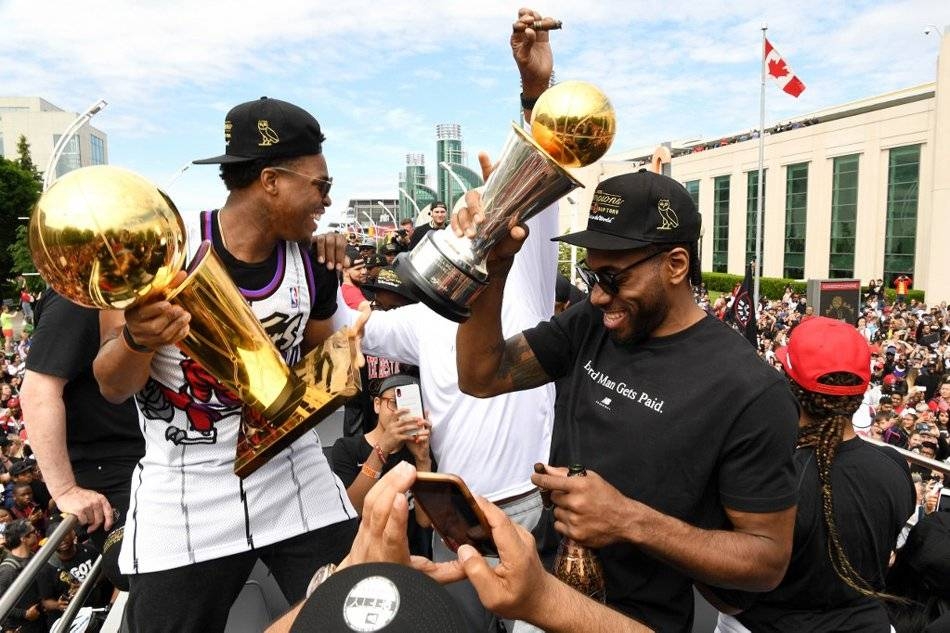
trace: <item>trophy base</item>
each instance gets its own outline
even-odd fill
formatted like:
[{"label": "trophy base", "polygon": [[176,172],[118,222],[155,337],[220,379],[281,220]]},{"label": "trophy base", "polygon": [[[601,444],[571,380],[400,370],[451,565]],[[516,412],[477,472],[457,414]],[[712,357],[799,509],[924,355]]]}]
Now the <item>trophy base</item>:
[{"label": "trophy base", "polygon": [[473,265],[464,261],[456,261],[448,253],[460,251],[460,240],[446,230],[430,231],[410,253],[403,253],[397,256],[394,266],[399,277],[413,288],[416,298],[443,317],[458,323],[466,321],[472,314],[468,306],[487,285],[488,276],[482,263]]},{"label": "trophy base", "polygon": [[354,339],[349,337],[345,328],[329,337],[321,346],[309,352],[292,370],[305,388],[300,398],[292,400],[292,410],[278,412],[270,419],[257,415],[248,407],[244,407],[242,427],[238,439],[234,471],[242,479],[250,475],[322,421],[339,409],[345,401],[357,394],[360,390],[359,353]]}]

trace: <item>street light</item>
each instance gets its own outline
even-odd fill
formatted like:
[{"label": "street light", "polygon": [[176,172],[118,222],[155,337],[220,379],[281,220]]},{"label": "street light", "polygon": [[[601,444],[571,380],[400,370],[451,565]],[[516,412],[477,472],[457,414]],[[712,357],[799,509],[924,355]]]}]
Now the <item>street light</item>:
[{"label": "street light", "polygon": [[925,26],[923,33],[925,35],[930,35],[935,32],[936,32],[941,39],[943,36],[943,32],[938,26],[931,24]]},{"label": "street light", "polygon": [[416,216],[418,217],[419,214],[421,214],[421,210],[418,205],[414,199],[414,197],[409,194],[404,188],[399,188],[399,190],[408,200],[416,210]]},{"label": "street light", "polygon": [[191,163],[189,162],[180,167],[172,177],[168,181],[165,186],[166,190],[170,188],[172,184],[173,184],[191,167]]},{"label": "street light", "polygon": [[393,222],[394,229],[398,228],[399,224],[396,220],[395,216],[392,213],[388,207],[381,201],[376,201],[376,204],[380,206],[386,213],[386,214]]},{"label": "street light", "polygon": [[60,138],[54,149],[44,174],[43,189],[45,192],[52,183],[54,179],[54,171],[68,143],[82,127],[86,123],[96,114],[109,104],[104,100],[100,99],[88,108],[73,121],[66,129]]},{"label": "street light", "polygon": [[374,231],[374,239],[379,234],[378,228],[375,222],[369,214],[364,211],[359,212],[368,219]]},{"label": "street light", "polygon": [[447,162],[443,161],[439,163],[439,166],[446,170],[448,174],[452,177],[459,186],[462,192],[464,192],[469,188],[466,184],[452,169],[450,165]]}]

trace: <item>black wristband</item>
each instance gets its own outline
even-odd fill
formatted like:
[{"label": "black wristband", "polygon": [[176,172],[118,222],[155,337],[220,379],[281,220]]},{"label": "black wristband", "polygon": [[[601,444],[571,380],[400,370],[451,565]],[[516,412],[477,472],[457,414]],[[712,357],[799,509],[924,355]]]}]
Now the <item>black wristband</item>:
[{"label": "black wristband", "polygon": [[153,353],[154,350],[138,343],[133,338],[131,333],[126,325],[124,325],[122,331],[122,335],[125,343],[132,351],[140,353]]},{"label": "black wristband", "polygon": [[526,97],[522,92],[520,96],[521,104],[522,108],[526,110],[532,110],[540,97]]}]

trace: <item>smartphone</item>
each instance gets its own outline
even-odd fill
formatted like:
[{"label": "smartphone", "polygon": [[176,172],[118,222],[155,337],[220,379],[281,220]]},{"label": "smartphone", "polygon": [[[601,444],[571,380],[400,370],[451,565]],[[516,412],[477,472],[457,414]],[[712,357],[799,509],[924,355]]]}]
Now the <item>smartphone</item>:
[{"label": "smartphone", "polygon": [[[401,386],[395,388],[395,400],[397,409],[408,409],[410,417],[424,418],[420,387],[416,384],[409,384]],[[419,433],[419,429],[408,434],[413,437]]]},{"label": "smartphone", "polygon": [[940,491],[940,495],[937,503],[936,510],[938,512],[950,512],[950,488],[943,487]]},{"label": "smartphone", "polygon": [[499,556],[493,540],[490,527],[483,513],[463,480],[455,474],[443,473],[418,472],[411,490],[415,500],[430,519],[434,528],[439,534],[448,548],[455,553],[462,544],[472,545],[482,555]]}]

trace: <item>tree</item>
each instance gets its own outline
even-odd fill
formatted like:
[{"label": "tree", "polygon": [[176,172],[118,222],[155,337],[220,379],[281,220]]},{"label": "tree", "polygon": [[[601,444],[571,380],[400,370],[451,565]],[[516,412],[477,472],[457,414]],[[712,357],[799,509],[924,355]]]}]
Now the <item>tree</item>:
[{"label": "tree", "polygon": [[29,254],[24,221],[17,218],[29,216],[41,193],[41,183],[32,172],[21,168],[18,162],[0,158],[0,282],[6,282],[2,290],[2,298],[10,298],[14,293],[13,277],[23,272],[30,272],[34,270],[31,260],[23,261],[23,253]]},{"label": "tree", "polygon": [[42,184],[43,180],[43,174],[38,169],[32,160],[29,143],[24,135],[20,135],[17,146],[17,152],[18,158],[16,162],[21,169],[30,173],[36,179],[38,183]]}]

